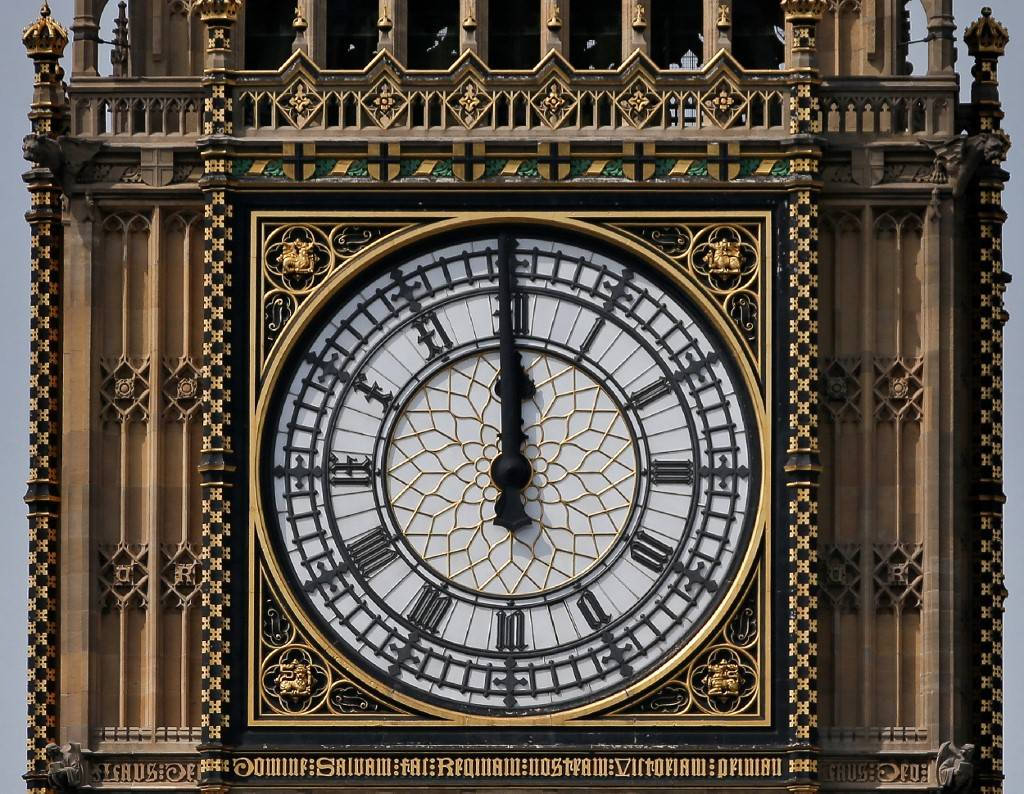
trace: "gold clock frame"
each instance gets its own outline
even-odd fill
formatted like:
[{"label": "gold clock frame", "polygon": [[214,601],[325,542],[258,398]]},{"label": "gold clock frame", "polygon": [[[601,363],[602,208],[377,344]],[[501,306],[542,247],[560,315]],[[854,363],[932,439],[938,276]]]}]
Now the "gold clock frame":
[{"label": "gold clock frame", "polygon": [[[771,499],[771,277],[774,248],[770,211],[619,212],[368,212],[355,215],[332,211],[258,211],[250,217],[250,378],[249,543],[247,721],[253,727],[514,727],[549,726],[600,727],[762,727],[770,725],[772,701],[771,533],[768,528]],[[337,650],[296,600],[273,553],[260,498],[261,431],[268,417],[269,399],[291,347],[328,301],[353,278],[401,249],[450,232],[499,225],[546,227],[602,242],[650,265],[676,283],[707,317],[733,354],[753,402],[762,445],[761,493],[752,538],[728,593],[693,639],[635,685],[584,706],[550,714],[515,717],[487,717],[444,709],[401,693],[366,673]],[[362,244],[311,268],[321,276],[290,292],[293,308],[269,344],[266,327],[268,299],[291,291],[278,273],[268,272],[268,249],[283,228],[314,228],[316,224],[358,230]],[[719,229],[755,230],[755,259],[734,288],[708,277],[707,269],[692,266],[697,237]],[[694,669],[714,655],[729,693],[736,675],[743,675],[743,693],[732,708],[701,707],[670,714],[649,706],[653,698],[692,687]],[[729,625],[754,608],[755,636],[744,645],[729,640]],[[730,300],[738,293],[754,303],[755,335],[732,314]],[[282,618],[291,632],[283,643],[269,642],[264,632],[267,607]],[[330,693],[340,687],[347,693],[346,709],[330,708]],[[692,691],[686,701],[690,707],[698,700]]]}]

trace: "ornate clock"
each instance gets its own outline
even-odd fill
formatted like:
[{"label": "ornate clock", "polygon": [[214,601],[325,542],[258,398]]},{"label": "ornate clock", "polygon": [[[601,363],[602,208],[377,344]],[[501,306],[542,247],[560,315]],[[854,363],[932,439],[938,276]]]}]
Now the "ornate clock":
[{"label": "ornate clock", "polygon": [[761,503],[762,442],[749,380],[715,320],[671,278],[639,260],[555,234],[514,228],[466,236],[367,271],[311,321],[280,370],[260,437],[262,510],[292,594],[359,677],[429,712],[501,720],[591,711],[660,676],[693,643],[733,585],[750,546]]}]

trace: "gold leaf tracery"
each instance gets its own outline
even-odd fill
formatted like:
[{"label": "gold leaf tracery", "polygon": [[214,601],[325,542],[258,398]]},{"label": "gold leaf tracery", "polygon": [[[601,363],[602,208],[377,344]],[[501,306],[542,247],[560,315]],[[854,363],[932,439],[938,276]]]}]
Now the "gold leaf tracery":
[{"label": "gold leaf tracery", "polygon": [[392,718],[406,716],[405,712],[375,696],[357,684],[316,650],[297,626],[266,582],[265,577],[261,577],[260,596],[260,622],[257,636],[258,686],[257,714],[265,718],[300,717],[319,717],[338,718],[368,716],[388,716]]},{"label": "gold leaf tracery", "polygon": [[752,224],[721,223],[717,224],[623,224],[618,228],[643,240],[690,275],[712,300],[718,304],[749,350],[756,357],[759,353],[762,329],[763,247],[760,226]]}]

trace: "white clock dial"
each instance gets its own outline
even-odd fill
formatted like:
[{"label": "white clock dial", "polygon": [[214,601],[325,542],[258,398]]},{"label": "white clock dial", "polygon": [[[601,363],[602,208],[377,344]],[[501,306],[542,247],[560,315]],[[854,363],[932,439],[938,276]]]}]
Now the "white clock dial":
[{"label": "white clock dial", "polygon": [[505,717],[562,711],[600,700],[651,674],[692,639],[717,607],[747,553],[759,504],[761,453],[751,398],[725,343],[679,289],[642,266],[574,243],[523,232],[461,241],[390,265],[343,294],[292,357],[277,388],[269,432],[263,433],[267,513],[293,586],[340,651],[367,674],[423,702],[454,711]]}]

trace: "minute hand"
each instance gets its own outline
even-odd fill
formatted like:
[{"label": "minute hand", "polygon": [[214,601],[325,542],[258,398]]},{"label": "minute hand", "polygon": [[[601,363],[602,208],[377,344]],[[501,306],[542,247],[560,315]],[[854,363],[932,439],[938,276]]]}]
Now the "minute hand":
[{"label": "minute hand", "polygon": [[511,531],[524,527],[531,521],[524,508],[522,493],[532,477],[532,468],[521,450],[526,437],[523,431],[523,400],[527,393],[521,358],[516,345],[513,320],[514,263],[512,253],[512,237],[503,233],[499,238],[498,285],[498,307],[500,354],[499,393],[501,405],[501,452],[492,465],[491,472],[494,483],[501,490],[496,505],[495,523]]}]

